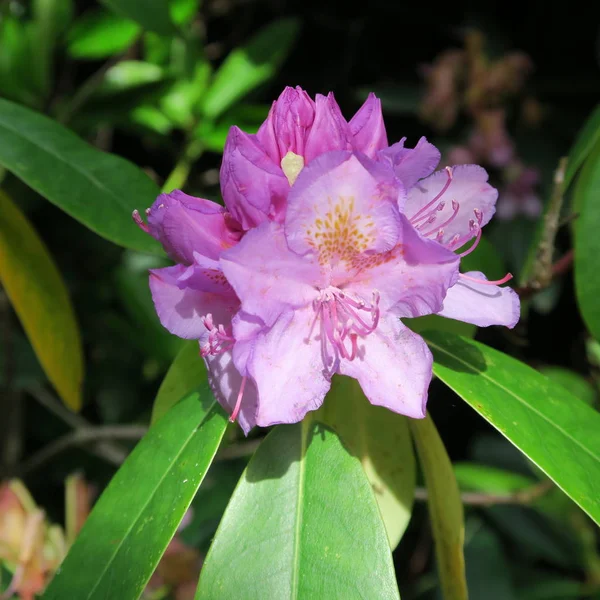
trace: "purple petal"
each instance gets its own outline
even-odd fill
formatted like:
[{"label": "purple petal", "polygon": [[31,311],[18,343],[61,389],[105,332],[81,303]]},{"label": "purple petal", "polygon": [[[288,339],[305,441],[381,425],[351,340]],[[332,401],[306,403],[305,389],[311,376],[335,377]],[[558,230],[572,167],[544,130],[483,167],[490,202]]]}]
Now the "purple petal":
[{"label": "purple petal", "polygon": [[222,269],[241,301],[244,311],[260,318],[270,326],[282,312],[310,304],[318,295],[317,286],[324,281],[320,266],[314,261],[308,260],[290,251],[286,242],[282,226],[275,223],[266,223],[248,232],[237,246],[224,253],[221,258]]},{"label": "purple petal", "polygon": [[188,286],[182,278],[189,274],[188,268],[183,265],[177,265],[172,267],[150,270],[150,287],[155,307],[162,325],[170,332],[180,337],[188,339],[198,339],[206,333],[202,317],[209,313],[213,314],[216,323],[228,323],[239,305],[234,293],[230,288],[227,295],[193,288]]},{"label": "purple petal", "polygon": [[248,370],[257,387],[259,400],[256,421],[259,426],[268,426],[280,423],[294,423],[300,421],[309,411],[317,409],[321,404],[330,386],[330,379],[324,375],[323,364],[320,351],[320,342],[307,338],[315,315],[311,307],[303,310],[289,311],[281,315],[269,330],[257,336],[248,365]]},{"label": "purple petal", "polygon": [[307,164],[318,156],[326,152],[336,150],[353,150],[353,136],[349,126],[344,118],[332,92],[327,97],[317,94],[314,122],[307,137],[304,152],[305,163]]},{"label": "purple petal", "polygon": [[378,157],[379,160],[389,163],[396,175],[402,182],[408,191],[421,179],[427,177],[433,173],[439,162],[441,156],[439,150],[427,141],[425,137],[421,137],[415,148],[404,148],[405,137],[399,142],[379,152]]},{"label": "purple petal", "polygon": [[458,276],[459,257],[436,242],[421,238],[403,215],[401,219],[400,242],[395,248],[384,254],[364,257],[363,264],[357,263],[361,268],[346,288],[367,301],[376,290],[380,295],[380,307],[382,311],[392,310],[398,317],[414,317],[439,312],[448,288],[454,284]]},{"label": "purple petal", "polygon": [[245,133],[235,126],[230,129],[225,147],[220,174],[221,190],[225,204],[231,214],[241,225],[244,230],[254,227],[270,218],[275,218],[277,212],[282,211],[289,188],[289,184],[279,165],[273,162],[255,137]]},{"label": "purple petal", "polygon": [[278,165],[289,151],[304,157],[304,147],[307,134],[314,121],[315,111],[315,104],[305,91],[299,87],[286,87],[278,99],[274,102],[267,119],[261,126],[256,136],[273,162]]},{"label": "purple petal", "polygon": [[[242,376],[236,368],[232,359],[232,355],[229,350],[215,356],[208,356],[204,358],[208,371],[208,380],[216,399],[230,415],[235,407],[242,383]],[[256,424],[257,396],[257,390],[252,380],[248,379],[245,384],[237,420],[246,435]]]},{"label": "purple petal", "polygon": [[[513,328],[519,320],[520,314],[520,302],[519,297],[514,290],[509,287],[502,287],[494,285],[480,284],[460,278],[456,284],[449,289],[443,304],[443,309],[437,313],[442,316],[484,327],[492,325],[502,325]],[[487,281],[485,275],[480,272],[468,272],[467,276]]]},{"label": "purple petal", "polygon": [[[409,191],[404,211],[406,215],[422,234],[448,245],[458,235],[461,246],[476,235],[476,230],[469,225],[478,222],[481,227],[488,223],[495,211],[495,205],[498,194],[496,189],[488,184],[488,174],[483,168],[476,165],[459,165],[452,168],[452,177],[450,181],[446,170],[439,171],[419,183]],[[433,221],[429,223],[424,217],[430,213]],[[436,210],[442,201],[444,204],[442,210]],[[442,229],[442,235],[437,239],[439,229]],[[453,249],[459,247],[454,244]],[[452,216],[456,210],[456,216]]]},{"label": "purple petal", "polygon": [[316,159],[302,170],[290,192],[285,222],[285,233],[290,248],[299,254],[317,253],[321,262],[332,264],[345,261],[357,252],[374,251],[381,252],[391,248],[397,243],[400,217],[397,206],[398,197],[402,190],[390,179],[380,180],[377,172],[370,172],[368,165],[349,152],[330,152]]},{"label": "purple petal", "polygon": [[371,158],[375,158],[378,151],[388,147],[386,132],[381,109],[381,101],[371,92],[367,99],[348,124],[354,139],[354,145],[357,150],[363,153]]},{"label": "purple petal", "polygon": [[397,413],[414,418],[424,418],[428,387],[432,376],[432,356],[427,346],[421,337],[411,331],[392,315],[386,315],[381,321],[376,331],[365,337],[360,339],[358,344],[359,352],[354,361],[342,360],[340,366],[340,373],[357,379],[369,401],[374,405],[383,406]]},{"label": "purple petal", "polygon": [[211,201],[190,196],[177,189],[168,194],[160,194],[148,212],[148,230],[163,246],[167,252],[174,260],[188,264],[193,263],[193,253],[197,252],[210,258],[217,258],[224,249],[232,246],[239,240],[240,234],[228,227],[225,208]]}]

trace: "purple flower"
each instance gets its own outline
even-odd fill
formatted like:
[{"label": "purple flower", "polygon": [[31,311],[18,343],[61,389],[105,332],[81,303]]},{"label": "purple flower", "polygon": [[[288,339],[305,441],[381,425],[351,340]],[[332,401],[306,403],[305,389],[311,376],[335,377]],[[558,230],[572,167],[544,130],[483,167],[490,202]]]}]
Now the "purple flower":
[{"label": "purple flower", "polygon": [[355,150],[373,158],[379,150],[388,145],[379,101],[372,93],[349,123],[344,118],[332,93],[325,96],[318,94],[314,102],[302,88],[287,87],[274,103],[266,120],[255,135],[247,134],[235,126],[231,128],[225,147],[221,171],[221,189],[225,205],[246,231],[268,220],[281,222],[284,217],[286,199],[290,189],[301,170],[315,158],[326,152],[337,150]]},{"label": "purple flower", "polygon": [[[399,317],[413,317],[439,312],[447,289],[457,281],[459,257],[438,243],[421,238],[397,207],[405,194],[399,182],[386,175],[386,170],[366,157],[348,152],[330,152],[316,159],[303,169],[289,193],[285,223],[265,222],[247,233],[238,245],[223,253],[220,261],[226,277],[241,301],[241,310],[233,320],[233,362],[240,373],[255,384],[258,394],[255,423],[262,426],[295,422],[322,403],[334,372],[357,378],[370,402],[412,417],[423,417],[431,373],[432,356],[423,340],[403,325]],[[243,411],[246,400],[244,396],[240,405]]]}]

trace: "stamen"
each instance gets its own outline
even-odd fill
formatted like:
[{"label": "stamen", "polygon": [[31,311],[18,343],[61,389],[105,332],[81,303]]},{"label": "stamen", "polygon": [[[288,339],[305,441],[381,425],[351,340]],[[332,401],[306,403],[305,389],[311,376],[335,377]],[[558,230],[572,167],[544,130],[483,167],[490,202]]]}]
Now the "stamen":
[{"label": "stamen", "polygon": [[437,226],[432,230],[421,234],[426,237],[430,235],[439,229],[442,229],[452,222],[456,217],[458,213],[460,208],[460,204],[456,200],[452,200],[452,206],[453,212],[451,216],[444,222],[441,225]]},{"label": "stamen", "polygon": [[435,212],[439,212],[443,210],[447,202],[443,201],[442,200],[439,204],[430,211],[424,214],[417,218],[413,218],[411,221],[411,224],[415,225],[417,222],[423,219],[428,218],[433,214],[435,214]]},{"label": "stamen", "polygon": [[[149,229],[148,226],[143,220],[138,210],[137,209],[132,212],[132,217],[134,221],[144,232],[149,233]],[[149,213],[149,209],[147,209],[146,212],[147,216]]]},{"label": "stamen", "polygon": [[243,376],[239,392],[234,409],[232,413],[229,418],[229,422],[233,423],[236,421],[239,411],[241,407],[241,403],[246,383],[247,379],[247,376]]},{"label": "stamen", "polygon": [[441,191],[425,206],[420,209],[410,220],[411,224],[412,223],[433,205],[442,197],[447,190],[452,180],[453,176],[451,167],[446,167],[447,176],[448,176],[447,180]]},{"label": "stamen", "polygon": [[202,318],[202,322],[209,333],[207,342],[200,348],[200,354],[204,357],[209,356],[214,356],[231,349],[235,341],[230,330],[226,330],[222,323],[215,327],[212,314],[209,313]]},{"label": "stamen", "polygon": [[512,279],[513,277],[512,273],[507,273],[502,279],[491,281],[484,280],[469,276],[461,273],[459,277],[472,282],[485,285],[500,285]]},{"label": "stamen", "polygon": [[474,251],[478,245],[481,239],[482,231],[481,227],[477,226],[477,232],[474,244],[467,250],[459,254],[461,258],[465,256],[466,256]]}]

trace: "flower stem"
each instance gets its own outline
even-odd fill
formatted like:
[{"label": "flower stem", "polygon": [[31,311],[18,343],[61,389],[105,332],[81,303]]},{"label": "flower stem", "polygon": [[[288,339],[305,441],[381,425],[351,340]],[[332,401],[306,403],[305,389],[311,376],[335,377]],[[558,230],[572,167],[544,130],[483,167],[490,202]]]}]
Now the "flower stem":
[{"label": "flower stem", "polygon": [[181,189],[186,183],[193,165],[201,156],[204,152],[204,148],[198,139],[189,141],[173,169],[167,178],[162,188],[162,192],[168,193],[176,189]]}]

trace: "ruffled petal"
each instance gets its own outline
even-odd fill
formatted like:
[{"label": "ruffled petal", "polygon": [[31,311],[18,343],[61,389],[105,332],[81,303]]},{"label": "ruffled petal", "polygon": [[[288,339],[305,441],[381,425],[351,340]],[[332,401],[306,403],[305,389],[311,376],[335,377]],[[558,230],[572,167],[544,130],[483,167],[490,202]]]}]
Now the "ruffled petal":
[{"label": "ruffled petal", "polygon": [[307,164],[318,156],[326,152],[337,150],[353,150],[353,136],[349,126],[342,114],[333,94],[329,92],[328,96],[317,94],[316,99],[315,118],[306,140],[304,151],[305,164]]},{"label": "ruffled petal", "polygon": [[248,232],[237,246],[222,254],[221,261],[223,272],[241,300],[243,309],[247,313],[260,317],[267,325],[271,325],[282,312],[310,304],[318,295],[317,287],[324,284],[324,278],[319,264],[289,251],[281,225],[274,223],[265,223],[259,227]]},{"label": "ruffled petal", "polygon": [[309,334],[314,314],[312,307],[301,310],[289,311],[281,315],[270,329],[256,337],[248,366],[248,370],[257,387],[259,400],[256,418],[257,425],[267,426],[283,423],[294,423],[300,421],[309,411],[318,409],[330,387],[330,379],[325,375],[320,350],[320,342],[313,337],[309,339]]},{"label": "ruffled petal", "polygon": [[447,291],[456,281],[458,277],[459,257],[436,242],[421,238],[402,214],[401,221],[400,243],[393,249],[383,254],[367,255],[356,261],[357,272],[345,288],[365,300],[370,298],[375,290],[380,294],[380,307],[382,311],[392,310],[398,317],[415,317],[435,313],[441,310],[443,301]]},{"label": "ruffled petal", "polygon": [[396,175],[402,182],[405,188],[409,190],[421,179],[427,177],[432,174],[439,163],[441,156],[440,152],[435,146],[428,142],[425,137],[421,137],[415,148],[404,148],[405,137],[399,142],[383,150],[378,153],[378,159],[383,162],[388,163],[393,169]]},{"label": "ruffled petal", "polygon": [[188,264],[193,263],[193,253],[196,252],[210,258],[217,258],[223,250],[232,246],[239,240],[241,234],[229,226],[225,209],[214,202],[190,196],[179,190],[174,190],[172,193],[159,195],[157,199],[147,213],[149,233],[159,241],[174,260]]},{"label": "ruffled petal", "polygon": [[291,250],[299,254],[315,253],[321,262],[330,264],[334,267],[338,263],[347,261],[358,252],[372,251],[381,252],[394,247],[398,239],[399,221],[398,198],[402,191],[398,184],[391,178],[380,179],[379,167],[348,152],[330,152],[319,157],[302,170],[290,192],[285,222],[286,239]]},{"label": "ruffled petal", "polygon": [[274,218],[277,212],[282,210],[290,186],[279,165],[273,162],[254,136],[248,135],[235,126],[230,129],[225,147],[220,174],[221,190],[225,204],[234,219],[238,221],[244,230],[254,227],[270,218]]},{"label": "ruffled petal", "polygon": [[[449,289],[443,304],[443,308],[438,314],[445,317],[466,322],[482,327],[493,325],[502,325],[513,329],[520,317],[520,299],[516,292],[509,287],[502,287],[494,285],[480,284],[460,278],[456,284]],[[487,281],[487,279],[482,272],[467,272],[467,276]]]},{"label": "ruffled petal", "polygon": [[[497,190],[488,184],[488,174],[483,168],[476,165],[459,165],[452,168],[451,181],[446,170],[440,171],[421,181],[409,191],[404,212],[409,219],[422,234],[428,237],[435,238],[443,244],[449,244],[458,236],[461,246],[477,234],[477,228],[470,226],[474,223],[481,227],[488,223],[495,211],[495,205],[498,194]],[[441,210],[435,210],[443,201],[444,205]],[[454,243],[451,248],[455,249],[459,246]],[[443,233],[438,236],[440,229]],[[430,215],[430,219],[425,218]]]},{"label": "ruffled petal", "polygon": [[375,158],[378,151],[387,148],[388,144],[381,106],[381,101],[371,92],[367,99],[361,107],[350,121],[349,126],[354,139],[354,146],[356,150],[363,153],[371,158]]},{"label": "ruffled petal", "polygon": [[385,407],[397,413],[414,418],[424,418],[428,389],[432,375],[432,356],[427,346],[421,337],[411,331],[392,315],[386,315],[380,322],[375,332],[359,340],[357,357],[352,361],[342,360],[340,364],[340,373],[354,378],[358,380],[367,398],[372,404]]},{"label": "ruffled petal", "polygon": [[173,334],[186,339],[199,339],[207,333],[202,319],[206,314],[211,313],[216,323],[229,323],[239,304],[232,289],[227,286],[227,293],[217,293],[212,289],[203,292],[199,283],[200,275],[195,282],[195,287],[191,287],[185,279],[189,274],[189,268],[183,265],[177,265],[172,267],[150,270],[150,288],[156,310],[162,325]]},{"label": "ruffled petal", "polygon": [[[208,380],[215,397],[227,413],[231,414],[235,407],[242,383],[242,376],[235,366],[230,350],[214,356],[208,356],[204,358],[208,371]],[[246,380],[239,412],[236,419],[246,435],[256,424],[256,413],[258,400],[256,388],[252,380]]]}]

